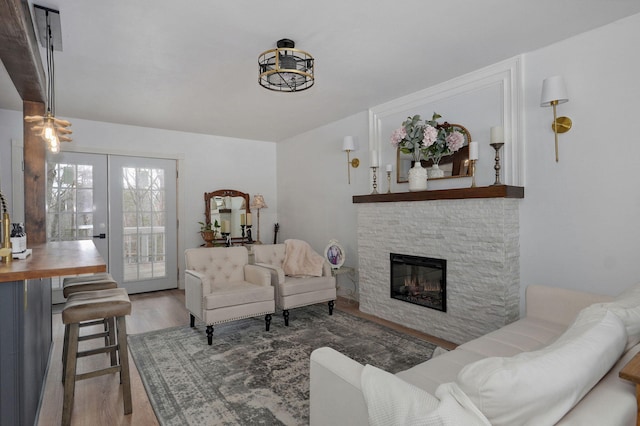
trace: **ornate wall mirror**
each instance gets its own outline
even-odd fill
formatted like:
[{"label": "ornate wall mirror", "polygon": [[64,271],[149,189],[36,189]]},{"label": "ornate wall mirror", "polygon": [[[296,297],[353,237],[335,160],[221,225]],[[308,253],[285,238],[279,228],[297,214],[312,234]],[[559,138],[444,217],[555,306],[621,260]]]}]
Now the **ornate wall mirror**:
[{"label": "ornate wall mirror", "polygon": [[[465,138],[464,146],[454,153],[446,157],[442,157],[439,163],[439,168],[445,171],[445,176],[438,178],[428,178],[431,179],[444,179],[457,178],[471,176],[469,168],[469,143],[472,140],[469,132],[464,126],[457,124],[451,124],[454,128],[462,133]],[[404,154],[397,148],[397,163],[396,167],[397,175],[397,183],[404,183],[408,182],[408,171],[413,165],[413,160],[411,154]],[[423,167],[428,168],[432,166],[432,161],[423,159],[421,163]]]},{"label": "ornate wall mirror", "polygon": [[216,219],[221,226],[224,220],[229,220],[232,242],[242,242],[242,230],[241,226],[242,222],[248,220],[247,216],[250,212],[250,197],[248,193],[230,189],[223,189],[211,192],[204,193],[205,209],[205,223],[214,225]]}]

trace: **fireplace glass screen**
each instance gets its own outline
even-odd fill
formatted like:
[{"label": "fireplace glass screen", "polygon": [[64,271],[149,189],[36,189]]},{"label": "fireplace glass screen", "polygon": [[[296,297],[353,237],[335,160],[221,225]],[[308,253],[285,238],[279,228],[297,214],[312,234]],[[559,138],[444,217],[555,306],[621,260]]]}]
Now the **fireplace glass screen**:
[{"label": "fireplace glass screen", "polygon": [[390,258],[391,269],[390,294],[392,298],[446,312],[446,260],[408,255],[391,253]]}]

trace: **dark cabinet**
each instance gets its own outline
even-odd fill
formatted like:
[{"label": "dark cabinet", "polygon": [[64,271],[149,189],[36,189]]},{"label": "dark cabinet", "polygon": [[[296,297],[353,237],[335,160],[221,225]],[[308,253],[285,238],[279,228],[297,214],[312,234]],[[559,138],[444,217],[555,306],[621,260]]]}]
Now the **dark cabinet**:
[{"label": "dark cabinet", "polygon": [[52,338],[51,307],[51,278],[38,278],[34,279],[5,282],[0,283],[0,426],[29,425],[34,424],[41,393],[43,389]]}]

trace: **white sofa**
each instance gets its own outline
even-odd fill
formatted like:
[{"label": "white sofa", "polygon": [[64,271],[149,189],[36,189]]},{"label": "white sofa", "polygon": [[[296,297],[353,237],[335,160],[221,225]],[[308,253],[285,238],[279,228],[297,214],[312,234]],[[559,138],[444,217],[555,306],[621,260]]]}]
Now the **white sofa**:
[{"label": "white sofa", "polygon": [[[637,405],[634,385],[618,377],[618,372],[640,349],[640,313],[640,285],[628,290],[616,298],[571,290],[540,286],[529,286],[526,291],[526,316],[500,329],[459,346],[455,350],[436,355],[427,361],[395,375],[403,383],[412,385],[434,396],[440,385],[459,381],[475,367],[497,362],[502,363],[547,352],[568,339],[564,337],[579,325],[579,318],[596,309],[605,310],[607,315],[614,316],[611,311],[618,314],[613,318],[622,328],[617,350],[611,358],[612,367],[604,366],[602,379],[595,377],[592,382],[576,400],[559,418],[558,425],[636,425]],[[311,354],[310,377],[310,425],[334,425],[338,424],[369,425],[369,414],[361,382],[364,366],[333,349],[325,347],[317,349]],[[523,370],[525,374],[533,373],[535,385],[549,382],[553,386],[566,386],[570,388],[572,384],[563,382],[574,376],[581,377],[589,374],[590,368],[583,375],[579,361],[582,351],[568,360],[572,366],[554,375],[552,380],[543,376],[549,368],[542,369],[538,372]],[[508,410],[516,411],[522,408],[515,405]],[[523,424],[542,425],[540,421]],[[484,414],[485,405],[477,408]],[[553,360],[551,370],[558,364]],[[593,362],[602,358],[599,354]],[[597,306],[584,309],[593,304]]]}]

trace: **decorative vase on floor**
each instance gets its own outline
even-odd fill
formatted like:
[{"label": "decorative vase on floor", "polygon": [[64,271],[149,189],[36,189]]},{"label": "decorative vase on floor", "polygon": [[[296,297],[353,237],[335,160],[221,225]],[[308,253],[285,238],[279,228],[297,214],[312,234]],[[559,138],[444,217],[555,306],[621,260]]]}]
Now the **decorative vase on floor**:
[{"label": "decorative vase on floor", "polygon": [[439,178],[444,177],[444,170],[443,170],[439,168],[438,164],[434,164],[427,170],[428,178]]},{"label": "decorative vase on floor", "polygon": [[409,191],[423,191],[427,189],[427,170],[422,166],[420,161],[416,161],[413,167],[409,170],[408,175],[409,187]]}]

